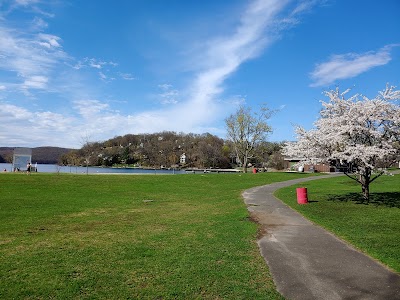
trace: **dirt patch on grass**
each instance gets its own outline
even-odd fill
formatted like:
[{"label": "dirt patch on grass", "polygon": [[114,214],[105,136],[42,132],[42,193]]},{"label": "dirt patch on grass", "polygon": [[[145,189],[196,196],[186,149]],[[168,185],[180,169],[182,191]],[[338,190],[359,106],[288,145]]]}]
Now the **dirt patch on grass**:
[{"label": "dirt patch on grass", "polygon": [[265,236],[266,234],[267,236],[267,226],[262,224],[259,219],[258,214],[257,214],[253,212],[253,213],[250,214],[249,220],[252,222],[256,223],[258,227],[257,230],[257,240],[259,240]]}]

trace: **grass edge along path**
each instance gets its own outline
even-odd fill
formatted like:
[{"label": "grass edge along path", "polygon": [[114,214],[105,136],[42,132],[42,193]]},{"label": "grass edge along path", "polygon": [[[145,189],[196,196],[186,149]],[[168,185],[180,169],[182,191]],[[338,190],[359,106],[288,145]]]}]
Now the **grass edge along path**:
[{"label": "grass edge along path", "polygon": [[[361,202],[361,187],[350,179],[344,176],[326,179],[322,179],[294,185],[277,190],[274,195],[287,205],[300,213],[308,219],[326,229],[341,239],[351,244],[357,249],[382,263],[395,272],[400,273],[400,188],[400,175],[383,176],[371,184],[371,203],[367,205]],[[305,205],[296,204],[296,187],[307,187],[309,203]]]},{"label": "grass edge along path", "polygon": [[242,191],[255,186],[307,176],[302,174],[267,173],[261,174],[219,174],[156,176],[43,174],[0,174],[0,283],[0,298],[35,299],[39,298],[118,299],[282,299],[276,290],[267,267],[260,254],[256,242],[258,225],[249,220],[248,212],[241,196]]}]

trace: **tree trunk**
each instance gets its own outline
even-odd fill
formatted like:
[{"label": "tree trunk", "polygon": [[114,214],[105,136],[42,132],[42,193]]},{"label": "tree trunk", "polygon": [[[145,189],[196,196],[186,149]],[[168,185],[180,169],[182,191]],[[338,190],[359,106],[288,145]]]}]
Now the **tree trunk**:
[{"label": "tree trunk", "polygon": [[247,163],[245,163],[242,165],[243,171],[243,173],[247,173]]},{"label": "tree trunk", "polygon": [[362,187],[362,192],[364,200],[368,203],[369,203],[369,184],[363,184]]},{"label": "tree trunk", "polygon": [[247,158],[248,157],[244,156],[242,162],[243,173],[247,173]]},{"label": "tree trunk", "polygon": [[362,187],[362,192],[364,200],[365,201],[368,203],[369,203],[369,187],[370,183],[371,171],[368,167],[365,171],[365,173],[360,175],[360,180]]}]

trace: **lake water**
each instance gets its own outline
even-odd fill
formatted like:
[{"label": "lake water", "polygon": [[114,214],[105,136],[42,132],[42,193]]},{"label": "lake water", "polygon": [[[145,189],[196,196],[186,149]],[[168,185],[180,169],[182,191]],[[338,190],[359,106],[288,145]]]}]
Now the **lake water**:
[{"label": "lake water", "polygon": [[[37,164],[37,168],[38,172],[49,173],[55,173],[59,172],[64,173],[70,173],[83,174],[87,172],[91,174],[111,173],[118,174],[184,174],[186,171],[176,170],[158,170],[150,169],[116,168],[89,167],[88,168],[84,167],[77,167],[59,166],[52,164]],[[12,172],[12,164],[0,163],[0,169],[2,172],[5,168],[8,172]],[[35,164],[32,165],[35,166]]]}]

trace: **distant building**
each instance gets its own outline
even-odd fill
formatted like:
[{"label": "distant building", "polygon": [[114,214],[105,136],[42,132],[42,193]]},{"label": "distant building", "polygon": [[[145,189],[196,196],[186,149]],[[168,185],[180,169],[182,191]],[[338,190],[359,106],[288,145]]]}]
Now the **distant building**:
[{"label": "distant building", "polygon": [[326,163],[321,163],[312,165],[310,164],[301,164],[301,159],[299,158],[285,158],[284,161],[284,165],[285,169],[292,171],[316,172],[336,172],[338,171],[336,167],[332,164],[328,162]]},{"label": "distant building", "polygon": [[186,156],[184,152],[180,157],[180,164],[186,164]]},{"label": "distant building", "polygon": [[291,171],[297,171],[301,168],[302,171],[307,172],[323,172],[327,173],[334,172],[348,172],[353,169],[353,165],[348,163],[342,163],[338,160],[330,160],[324,163],[312,164],[307,164],[301,163],[301,158],[284,158],[284,168]]}]

